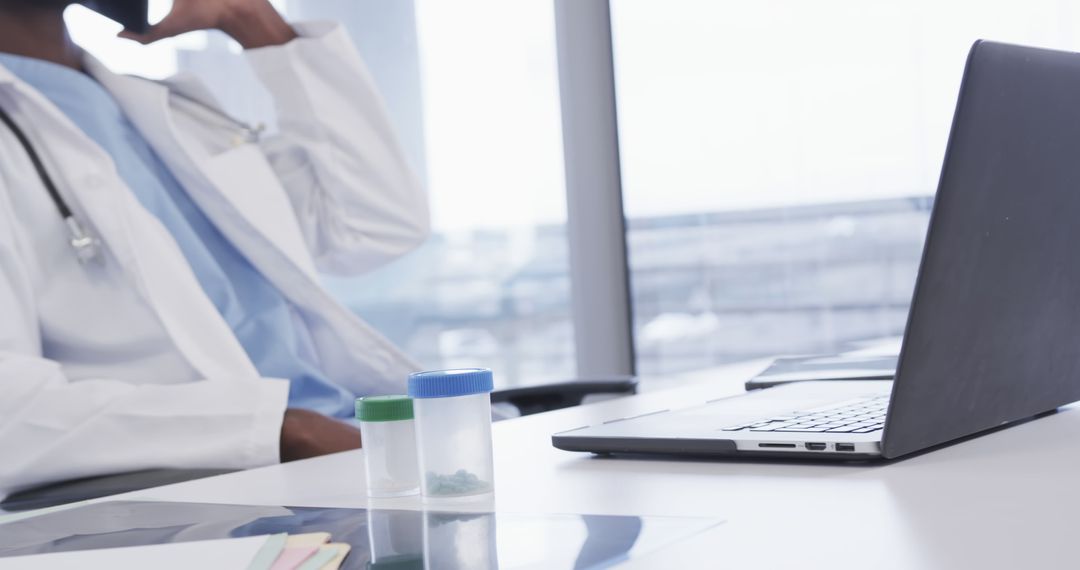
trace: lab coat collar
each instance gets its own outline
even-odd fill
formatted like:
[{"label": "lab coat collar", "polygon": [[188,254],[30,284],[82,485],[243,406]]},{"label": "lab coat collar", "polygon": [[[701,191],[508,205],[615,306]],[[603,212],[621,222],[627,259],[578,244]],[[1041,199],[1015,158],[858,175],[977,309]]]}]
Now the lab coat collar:
[{"label": "lab coat collar", "polygon": [[[89,54],[84,63],[86,70],[110,92],[142,135],[146,138],[204,211],[246,255],[250,252],[242,246],[247,242],[230,235],[221,218],[223,208],[246,220],[251,228],[244,230],[254,234],[261,245],[270,244],[283,250],[292,262],[309,277],[314,277],[315,269],[308,256],[299,227],[290,232],[280,227],[267,231],[274,222],[258,216],[256,212],[267,208],[243,207],[237,203],[241,198],[227,191],[238,186],[238,168],[242,167],[245,149],[237,148],[231,153],[222,153],[218,161],[205,150],[178,134],[170,104],[170,93],[174,92],[221,111],[210,93],[194,75],[180,74],[162,82],[113,73]],[[232,168],[214,167],[213,162],[228,161],[231,156]],[[270,216],[279,222],[289,216]],[[208,187],[215,188],[214,192],[200,191]],[[248,160],[254,160],[248,151]]]},{"label": "lab coat collar", "polygon": [[[127,90],[136,90],[142,97],[153,91],[159,93],[174,92],[186,98],[191,99],[205,106],[220,110],[222,108],[220,103],[196,75],[185,72],[178,73],[168,78],[161,80],[152,80],[133,75],[123,75],[113,72],[92,55],[85,53],[83,60],[84,69],[116,97],[120,99]],[[148,84],[155,89],[148,89]]]},{"label": "lab coat collar", "polygon": [[137,129],[179,177],[183,183],[186,175],[198,169],[193,163],[191,153],[176,137],[170,105],[170,87],[164,83],[135,76],[116,74],[91,55],[86,55],[84,62],[85,69],[93,77],[111,94]]},{"label": "lab coat collar", "polygon": [[170,91],[191,99],[205,106],[222,111],[223,107],[216,97],[207,88],[203,80],[193,73],[185,72],[180,72],[168,78],[161,80],[160,84],[166,86]]},{"label": "lab coat collar", "polygon": [[127,77],[115,73],[110,70],[99,60],[87,52],[83,53],[83,66],[85,71],[91,76],[104,85],[109,82],[113,82],[116,78],[123,78]]},{"label": "lab coat collar", "polygon": [[[123,91],[126,87],[135,83],[149,83],[167,91],[172,91],[194,100],[203,105],[215,108],[221,108],[220,103],[196,75],[184,72],[178,73],[171,77],[159,81],[141,78],[136,76],[116,74],[109,69],[99,60],[85,51],[83,57],[83,65],[86,72],[104,86],[116,97],[117,90]],[[20,79],[5,66],[0,63],[0,85],[11,85],[19,83]]]},{"label": "lab coat collar", "polygon": [[168,99],[168,88],[159,83],[138,77],[116,74],[91,55],[84,55],[84,67],[87,73],[99,82],[113,96],[136,125],[145,120],[158,126],[164,118],[164,112]]},{"label": "lab coat collar", "polygon": [[[175,244],[159,225],[151,222],[152,215],[134,205],[126,211],[127,223],[114,225],[124,227],[142,225],[140,241],[133,240],[131,234],[106,242],[112,244],[121,244],[132,252],[131,257],[137,261],[132,266],[145,286],[144,293],[182,352],[196,369],[206,378],[256,378],[259,374],[228,326],[205,296]],[[176,165],[185,162],[180,158],[189,156],[173,135],[174,128],[169,110],[169,88],[157,82],[113,73],[91,55],[84,58],[84,67],[116,100],[127,116],[151,145],[181,179],[190,174],[191,167],[180,170]],[[193,340],[192,334],[217,337],[214,343],[220,347],[212,353]],[[188,287],[176,287],[166,283],[181,275],[188,281]]]},{"label": "lab coat collar", "polygon": [[[153,81],[132,76],[121,75],[114,73],[92,55],[84,52],[83,65],[86,72],[103,86],[114,97],[130,118],[137,123],[141,122],[164,128],[162,122],[166,120],[165,108],[168,104],[169,87]],[[41,96],[27,85],[7,67],[0,64],[0,87],[22,90],[34,99]]]}]

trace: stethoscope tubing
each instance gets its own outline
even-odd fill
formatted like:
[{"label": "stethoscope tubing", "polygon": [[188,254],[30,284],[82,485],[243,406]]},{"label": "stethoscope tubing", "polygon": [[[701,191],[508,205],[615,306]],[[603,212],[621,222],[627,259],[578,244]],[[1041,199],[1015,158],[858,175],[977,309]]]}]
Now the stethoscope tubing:
[{"label": "stethoscope tubing", "polygon": [[[101,242],[89,233],[76,217],[54,182],[40,155],[25,132],[4,109],[0,106],[0,121],[9,128],[28,156],[36,172],[64,222],[68,231],[70,244],[80,262],[86,263],[99,257],[101,248]],[[263,126],[252,127],[192,98],[176,95],[182,100],[213,115],[227,124],[230,128],[235,128],[244,133],[235,143],[259,141]]]},{"label": "stethoscope tubing", "polygon": [[43,163],[42,159],[25,133],[4,109],[0,106],[0,120],[10,129],[29,157],[34,168],[63,219],[73,217],[73,213],[67,203],[59,192]]},{"label": "stethoscope tubing", "polygon": [[37,151],[24,131],[3,108],[0,108],[0,121],[8,127],[25,151],[42,183],[45,187],[60,215],[63,220],[68,233],[69,243],[79,261],[84,264],[99,258],[101,251],[101,245],[100,241],[87,232],[84,227],[75,216],[71,209],[60,193]]}]

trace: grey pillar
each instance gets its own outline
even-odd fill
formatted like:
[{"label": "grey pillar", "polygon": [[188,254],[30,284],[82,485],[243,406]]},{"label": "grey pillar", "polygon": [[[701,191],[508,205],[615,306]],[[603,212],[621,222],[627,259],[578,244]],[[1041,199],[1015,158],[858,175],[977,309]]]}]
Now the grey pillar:
[{"label": "grey pillar", "polygon": [[555,12],[565,161],[571,281],[578,376],[583,377],[633,374],[635,369],[630,302],[625,225],[622,197],[609,5],[607,0],[555,0]]}]

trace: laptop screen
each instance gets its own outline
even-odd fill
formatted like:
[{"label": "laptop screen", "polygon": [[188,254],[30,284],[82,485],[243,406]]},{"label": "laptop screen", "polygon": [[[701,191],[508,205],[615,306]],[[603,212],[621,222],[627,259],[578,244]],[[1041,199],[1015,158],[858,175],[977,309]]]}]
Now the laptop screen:
[{"label": "laptop screen", "polygon": [[1054,409],[1080,399],[1080,55],[980,41],[972,49],[962,85],[909,318],[884,439],[884,456],[896,457]]}]

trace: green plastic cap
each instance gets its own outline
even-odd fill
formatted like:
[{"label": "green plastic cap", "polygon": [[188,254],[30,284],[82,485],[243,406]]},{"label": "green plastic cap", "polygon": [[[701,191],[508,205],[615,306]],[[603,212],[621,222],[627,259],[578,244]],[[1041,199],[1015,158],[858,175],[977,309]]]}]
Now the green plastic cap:
[{"label": "green plastic cap", "polygon": [[420,554],[406,554],[393,556],[381,559],[377,562],[368,562],[367,565],[368,570],[424,570],[424,557]]},{"label": "green plastic cap", "polygon": [[412,399],[403,395],[393,395],[389,396],[373,396],[356,399],[355,407],[356,419],[363,422],[380,422],[412,420],[414,416]]}]

